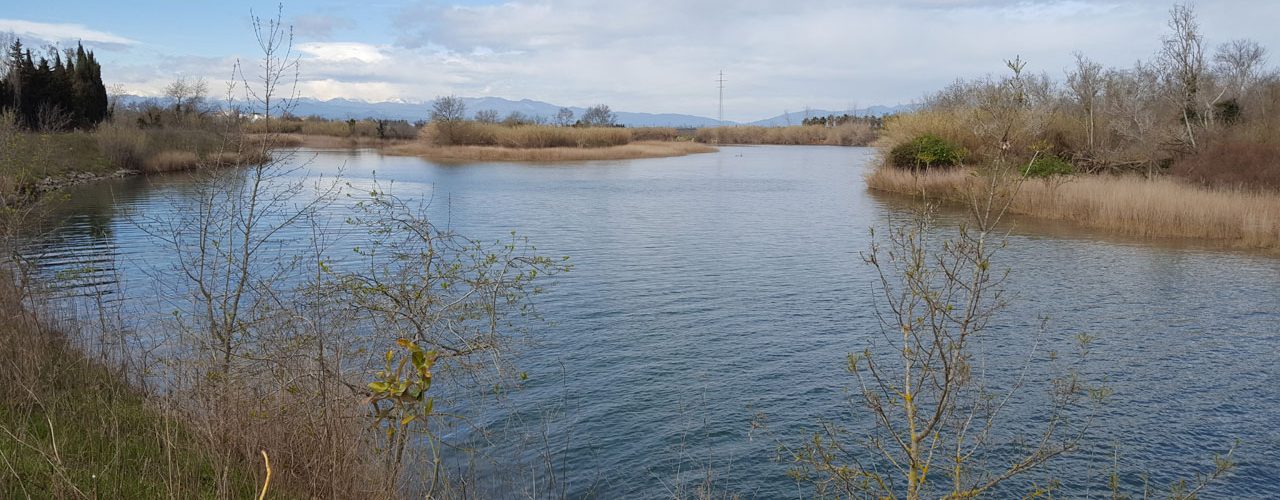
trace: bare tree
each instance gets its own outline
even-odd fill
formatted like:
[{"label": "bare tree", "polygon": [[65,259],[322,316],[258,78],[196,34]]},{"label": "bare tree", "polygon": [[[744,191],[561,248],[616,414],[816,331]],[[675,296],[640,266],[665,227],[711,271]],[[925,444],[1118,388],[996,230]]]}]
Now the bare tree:
[{"label": "bare tree", "polygon": [[[283,117],[293,109],[298,93],[299,66],[300,57],[293,49],[293,27],[284,25],[282,19],[283,4],[279,4],[276,18],[263,19],[256,15],[251,16],[255,39],[263,56],[258,62],[258,72],[251,76],[245,74],[243,66],[237,61],[234,74],[244,89],[244,98],[257,115],[262,116],[268,131],[273,117]],[[264,155],[274,144],[264,142],[262,146]]]},{"label": "bare tree", "polygon": [[[300,218],[309,208],[297,209],[290,197],[304,189],[300,184],[281,186],[279,180],[293,169],[290,153],[274,151],[277,141],[269,126],[272,117],[289,112],[296,92],[297,58],[292,49],[292,28],[283,24],[282,7],[275,18],[265,19],[252,15],[252,24],[262,57],[258,62],[261,73],[249,77],[237,61],[233,75],[240,85],[228,84],[229,95],[238,87],[253,111],[268,123],[268,134],[251,145],[231,137],[223,147],[241,158],[248,155],[261,160],[238,179],[241,173],[211,170],[197,179],[192,205],[173,220],[154,220],[146,229],[171,247],[179,259],[178,270],[191,287],[191,328],[198,332],[198,351],[210,354],[216,364],[211,370],[224,376],[235,370],[243,347],[252,344],[261,311],[259,302],[269,296],[280,269],[262,275],[255,264],[267,250],[271,236]],[[180,79],[170,86],[173,94],[189,101],[203,85]]]},{"label": "bare tree", "polygon": [[451,95],[437,98],[433,103],[430,118],[438,134],[435,138],[445,144],[455,144],[464,121],[466,109],[463,100],[456,96]]},{"label": "bare tree", "polygon": [[1130,70],[1109,70],[1104,75],[1104,108],[1107,130],[1120,139],[1124,147],[1112,153],[1121,157],[1110,159],[1110,167],[1147,167],[1150,172],[1159,153],[1160,120],[1156,113],[1162,98],[1160,84],[1160,70],[1153,65],[1140,63]]},{"label": "bare tree", "polygon": [[1095,115],[1096,103],[1102,89],[1102,65],[1089,59],[1083,53],[1075,52],[1075,69],[1067,74],[1067,87],[1070,91],[1071,95],[1082,108],[1085,119],[1085,126],[1089,150],[1095,149]]},{"label": "bare tree", "polygon": [[490,124],[497,123],[499,116],[497,110],[488,109],[477,111],[474,118],[477,122]]},{"label": "bare tree", "polygon": [[430,116],[432,121],[451,122],[461,121],[465,119],[465,104],[462,99],[456,96],[451,95],[437,98],[433,103]]},{"label": "bare tree", "polygon": [[8,75],[10,62],[7,56],[7,52],[18,38],[14,32],[10,31],[0,31],[0,50],[7,51],[3,54],[0,54],[0,78]]},{"label": "bare tree", "polygon": [[165,89],[165,96],[173,102],[175,114],[182,117],[192,113],[200,113],[200,108],[208,93],[208,84],[202,76],[191,79],[184,77],[179,77],[168,85]]},{"label": "bare tree", "polygon": [[[1180,107],[1187,142],[1193,149],[1197,147],[1193,124],[1198,114],[1198,98],[1205,75],[1204,40],[1193,8],[1185,4],[1178,4],[1171,9],[1168,23],[1169,33],[1163,37],[1160,58],[1164,71],[1164,78],[1170,92],[1170,96]],[[1206,123],[1209,117],[1205,117]]]},{"label": "bare tree", "polygon": [[509,126],[514,126],[531,124],[535,121],[520,111],[511,111],[503,120],[503,124]]},{"label": "bare tree", "polygon": [[616,116],[611,110],[609,106],[604,104],[600,104],[588,108],[583,114],[580,121],[583,125],[591,127],[607,127],[614,126],[616,120]]},{"label": "bare tree", "polygon": [[[874,430],[857,437],[831,422],[798,449],[782,445],[796,465],[791,476],[814,485],[817,497],[858,498],[975,498],[1076,448],[1092,417],[1070,419],[1088,400],[1106,397],[1106,387],[1091,387],[1078,376],[1078,365],[1067,366],[1048,382],[1051,395],[1045,403],[1043,427],[1017,439],[1021,445],[1007,445],[998,439],[1001,415],[1025,386],[1027,370],[1037,358],[1034,346],[1014,380],[997,386],[985,380],[983,339],[993,334],[987,328],[1005,306],[1003,283],[1009,272],[996,270],[991,263],[1004,243],[998,227],[1023,179],[1010,151],[1004,149],[990,164],[978,166],[976,187],[967,197],[971,217],[949,239],[936,234],[934,207],[929,205],[906,223],[893,225],[884,240],[873,230],[873,243],[862,259],[877,272],[876,294],[881,343],[848,356],[847,369],[857,380],[853,401],[874,421]],[[1082,361],[1092,337],[1077,337]],[[1015,92],[1007,97],[1012,107],[1018,106]]]},{"label": "bare tree", "polygon": [[565,127],[572,125],[574,121],[575,113],[569,108],[563,107],[560,108],[555,116],[554,121],[555,125]]},{"label": "bare tree", "polygon": [[1257,42],[1249,39],[1238,39],[1218,47],[1213,59],[1217,70],[1225,76],[1227,80],[1228,88],[1234,92],[1236,98],[1243,98],[1251,85],[1257,81],[1260,72],[1266,61],[1266,49]]}]

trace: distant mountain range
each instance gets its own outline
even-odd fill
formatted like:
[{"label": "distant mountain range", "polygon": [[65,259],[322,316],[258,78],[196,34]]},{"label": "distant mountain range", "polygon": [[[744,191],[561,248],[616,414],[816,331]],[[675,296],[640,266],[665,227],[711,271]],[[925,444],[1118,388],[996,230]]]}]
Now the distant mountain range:
[{"label": "distant mountain range", "polygon": [[[431,102],[398,101],[370,102],[340,98],[328,100],[320,100],[309,98],[297,98],[293,112],[296,116],[318,116],[329,119],[369,118],[413,121],[426,119],[430,115]],[[515,111],[530,117],[543,117],[549,121],[563,107],[554,104],[526,99],[516,101],[495,97],[462,98],[469,116],[483,110],[495,110],[500,118]],[[683,114],[662,114],[620,111],[614,110],[619,124],[631,127],[651,126],[696,127],[716,126],[721,123],[712,118]],[[747,123],[725,121],[724,125],[743,125],[776,126],[798,125],[807,117],[845,114],[850,111],[808,110],[786,113],[766,119]],[[854,110],[852,114],[881,116],[914,109],[911,105],[875,106]],[[128,95],[122,97],[122,103],[126,105],[148,101],[153,98]],[[585,108],[569,106],[576,116],[580,116],[585,112]]]}]

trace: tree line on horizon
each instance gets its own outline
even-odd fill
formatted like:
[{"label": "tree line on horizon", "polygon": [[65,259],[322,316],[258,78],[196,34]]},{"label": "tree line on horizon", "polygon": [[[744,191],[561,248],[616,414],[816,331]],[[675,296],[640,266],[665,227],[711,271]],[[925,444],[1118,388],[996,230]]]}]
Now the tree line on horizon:
[{"label": "tree line on horizon", "polygon": [[883,128],[885,116],[880,116],[870,115],[862,116],[849,113],[845,113],[840,115],[830,114],[822,116],[805,117],[801,125],[810,126],[837,127],[854,123],[860,123],[865,124],[874,129]]},{"label": "tree line on horizon", "polygon": [[101,76],[101,67],[92,51],[78,43],[75,49],[68,48],[61,52],[50,48],[48,56],[35,57],[30,49],[24,47],[16,37],[8,46],[0,78],[0,113],[12,112],[18,125],[24,129],[36,131],[56,131],[92,128],[109,117],[109,111],[107,91]]}]

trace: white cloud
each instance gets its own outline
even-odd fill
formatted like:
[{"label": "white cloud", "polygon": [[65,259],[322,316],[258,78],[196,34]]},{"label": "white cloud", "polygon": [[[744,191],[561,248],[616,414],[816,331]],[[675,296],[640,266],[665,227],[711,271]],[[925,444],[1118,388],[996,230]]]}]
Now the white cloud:
[{"label": "white cloud", "polygon": [[[473,96],[483,92],[579,105],[608,101],[614,108],[715,114],[715,74],[723,68],[729,81],[724,94],[727,118],[752,119],[806,107],[842,109],[850,105],[892,104],[911,101],[960,77],[973,77],[1004,71],[1003,60],[1019,55],[1030,62],[1029,69],[1059,77],[1077,49],[1108,65],[1126,66],[1155,52],[1171,0],[909,0],[898,2],[831,0],[792,1],[744,0],[605,2],[589,0],[514,0],[499,4],[472,6],[424,2],[405,9],[399,17],[398,51],[408,53],[438,46],[459,57],[455,65],[423,65],[423,72],[451,72],[458,76],[457,87],[443,91]],[[1257,0],[1201,0],[1199,10],[1211,45],[1242,36],[1256,38],[1273,48],[1280,47],[1280,38],[1270,28],[1239,29],[1241,15],[1254,20],[1280,18],[1280,2]],[[480,46],[498,51],[494,57],[483,57],[473,51]],[[368,67],[380,75],[399,71]]]},{"label": "white cloud", "polygon": [[346,62],[351,61],[369,64],[376,64],[384,62],[388,59],[379,47],[365,43],[349,42],[309,42],[298,44],[297,49],[301,52],[308,55],[315,61],[332,62]]},{"label": "white cloud", "polygon": [[330,79],[310,80],[299,83],[299,94],[318,99],[325,100],[337,98],[357,98],[372,102],[386,101],[399,98],[404,95],[406,89],[391,83],[383,82],[349,82]]},{"label": "white cloud", "polygon": [[23,38],[32,38],[47,42],[81,41],[106,46],[124,46],[135,45],[140,43],[131,39],[109,33],[91,29],[79,24],[45,23],[13,19],[0,19],[0,31],[10,31]]},{"label": "white cloud", "polygon": [[[342,30],[319,29],[320,35],[338,39],[301,43],[301,92],[315,98],[426,99],[445,94],[535,99],[578,107],[604,102],[619,110],[716,115],[716,72],[726,73],[725,109],[728,120],[752,120],[807,107],[841,110],[848,107],[910,102],[955,80],[1004,71],[1003,60],[1019,55],[1029,62],[1028,70],[1060,77],[1077,50],[1107,65],[1123,67],[1154,55],[1172,0],[903,0],[898,2],[833,0],[738,0],[611,2],[588,0],[515,0],[489,5],[454,5],[430,0],[395,11],[392,33],[362,34],[341,22]],[[1251,37],[1274,50],[1280,50],[1280,34],[1268,24],[1280,16],[1280,2],[1265,0],[1200,0],[1198,8],[1209,47],[1240,37]],[[167,63],[152,74],[139,70],[130,73],[149,88],[172,78],[175,64]],[[224,81],[229,63],[205,66],[210,82]],[[361,27],[376,23],[360,17]]]}]

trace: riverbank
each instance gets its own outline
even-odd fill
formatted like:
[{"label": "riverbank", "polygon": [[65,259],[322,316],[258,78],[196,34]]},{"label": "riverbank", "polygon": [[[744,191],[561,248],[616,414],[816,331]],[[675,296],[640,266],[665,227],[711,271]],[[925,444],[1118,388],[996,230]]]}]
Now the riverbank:
[{"label": "riverbank", "polygon": [[22,291],[8,273],[0,272],[0,383],[0,463],[0,498],[177,498],[229,496],[241,498],[253,496],[258,481],[256,465],[233,460],[204,445],[183,420],[160,409],[148,396],[125,382],[118,371],[85,355],[63,331],[49,327],[55,319],[40,316],[26,307]]},{"label": "riverbank", "polygon": [[83,183],[142,174],[166,173],[201,168],[252,164],[267,161],[259,147],[236,147],[239,136],[228,136],[212,130],[196,128],[144,129],[115,124],[105,124],[92,131],[79,131],[48,133],[23,131],[0,123],[0,208],[25,206],[37,201],[48,193]]},{"label": "riverbank", "polygon": [[[1252,249],[1280,255],[1280,194],[1262,191],[1203,187],[1170,177],[1145,178],[1138,176],[1077,175],[1057,180],[1034,179],[1023,182],[1013,195],[1009,209],[1013,213],[1049,219],[1069,221],[1080,225],[1145,238],[1194,238],[1213,242],[1231,248]],[[871,189],[963,204],[979,187],[978,178],[971,169],[958,168],[914,174],[908,170],[880,167],[866,177],[866,185]]]},{"label": "riverbank", "polygon": [[[412,139],[379,139],[375,137],[353,136],[348,137],[328,135],[296,133],[280,133],[271,138],[273,147],[282,148],[291,148],[300,147],[322,149],[386,148],[406,145],[416,142]],[[249,134],[245,137],[252,143],[259,144],[266,138],[266,134]]]},{"label": "riverbank", "polygon": [[496,146],[438,146],[419,141],[414,143],[387,147],[381,150],[384,154],[402,156],[418,156],[429,160],[446,162],[491,161],[552,162],[602,160],[620,160],[684,156],[691,154],[716,152],[717,148],[699,143],[684,141],[639,141],[621,145],[595,148],[571,147],[527,148],[512,148]]}]

